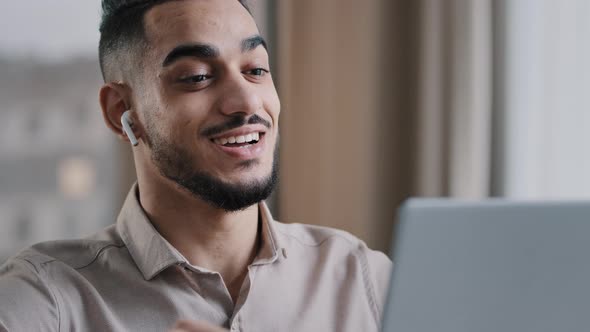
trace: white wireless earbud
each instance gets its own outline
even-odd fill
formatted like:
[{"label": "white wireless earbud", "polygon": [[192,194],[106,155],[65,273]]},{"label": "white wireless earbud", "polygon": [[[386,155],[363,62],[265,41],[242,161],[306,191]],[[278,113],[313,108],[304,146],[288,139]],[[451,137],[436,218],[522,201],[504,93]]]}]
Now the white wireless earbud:
[{"label": "white wireless earbud", "polygon": [[137,146],[138,145],[138,141],[134,134],[132,129],[131,128],[130,111],[128,110],[123,113],[123,114],[121,118],[121,123],[124,131],[133,146]]}]

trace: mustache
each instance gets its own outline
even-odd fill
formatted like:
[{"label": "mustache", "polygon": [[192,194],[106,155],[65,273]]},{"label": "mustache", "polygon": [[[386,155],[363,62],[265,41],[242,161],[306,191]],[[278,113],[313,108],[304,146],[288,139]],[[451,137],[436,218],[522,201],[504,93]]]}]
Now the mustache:
[{"label": "mustache", "polygon": [[268,121],[255,114],[248,118],[244,116],[237,116],[232,118],[225,123],[218,125],[213,126],[205,129],[201,132],[202,135],[208,137],[223,133],[223,132],[237,128],[238,128],[247,124],[253,125],[254,124],[261,124],[270,129],[272,124]]}]

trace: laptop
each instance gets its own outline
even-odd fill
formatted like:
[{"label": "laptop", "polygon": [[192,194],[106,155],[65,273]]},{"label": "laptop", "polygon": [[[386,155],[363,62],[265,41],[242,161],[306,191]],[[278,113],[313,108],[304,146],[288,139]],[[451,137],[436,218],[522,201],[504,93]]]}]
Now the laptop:
[{"label": "laptop", "polygon": [[382,331],[409,332],[495,332],[590,331],[590,202],[514,202],[499,200],[477,202],[431,199],[412,199],[400,207],[400,219],[393,251],[394,267],[390,283],[390,289],[383,317]]}]

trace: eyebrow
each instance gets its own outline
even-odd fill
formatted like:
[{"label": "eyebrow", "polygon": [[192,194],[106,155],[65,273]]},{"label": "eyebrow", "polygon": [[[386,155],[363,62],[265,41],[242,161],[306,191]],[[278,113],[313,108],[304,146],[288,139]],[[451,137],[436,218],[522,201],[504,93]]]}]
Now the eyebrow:
[{"label": "eyebrow", "polygon": [[[163,62],[162,66],[165,67],[170,65],[181,58],[188,57],[192,57],[204,59],[219,57],[220,53],[219,49],[214,46],[209,44],[196,43],[194,44],[185,44],[175,47],[166,57]],[[267,43],[259,34],[245,39],[241,43],[241,52],[243,53],[251,51],[261,45],[267,50]]]},{"label": "eyebrow", "polygon": [[176,47],[168,54],[163,62],[162,66],[164,67],[168,66],[181,58],[185,57],[208,58],[213,58],[219,56],[219,50],[215,47],[211,45],[205,44],[184,44]]},{"label": "eyebrow", "polygon": [[261,35],[257,35],[248,38],[242,41],[241,45],[241,49],[243,53],[246,52],[251,51],[255,49],[259,46],[262,45],[268,52],[267,44],[263,37],[259,36]]}]

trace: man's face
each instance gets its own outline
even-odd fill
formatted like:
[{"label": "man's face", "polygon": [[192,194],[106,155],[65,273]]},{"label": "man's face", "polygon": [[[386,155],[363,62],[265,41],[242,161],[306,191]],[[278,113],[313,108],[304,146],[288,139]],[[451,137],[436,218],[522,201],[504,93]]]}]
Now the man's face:
[{"label": "man's face", "polygon": [[[244,208],[264,198],[272,187],[275,149],[278,137],[279,100],[270,74],[268,55],[253,19],[237,0],[193,0],[189,1],[173,1],[156,6],[146,14],[145,23],[147,39],[151,49],[146,56],[144,72],[143,92],[138,93],[138,113],[144,124],[152,161],[162,174],[195,194],[219,207],[231,210]],[[252,197],[224,204],[224,200],[236,199],[228,196],[248,194],[255,191]]]}]

